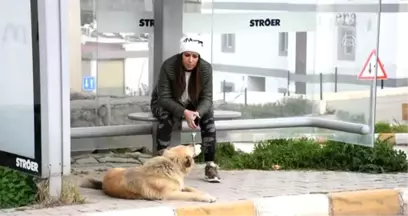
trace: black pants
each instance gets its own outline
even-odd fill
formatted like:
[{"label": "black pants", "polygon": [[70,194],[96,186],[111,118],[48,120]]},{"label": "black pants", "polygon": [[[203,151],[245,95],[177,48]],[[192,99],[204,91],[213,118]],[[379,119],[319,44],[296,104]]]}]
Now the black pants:
[{"label": "black pants", "polygon": [[[202,151],[206,162],[214,161],[215,157],[216,134],[216,130],[214,122],[214,113],[212,109],[202,116],[199,121],[199,126],[201,130],[202,144]],[[174,119],[171,113],[160,107],[152,107],[152,112],[155,117],[159,120],[157,131],[157,151],[164,149],[170,145],[171,141],[171,136],[174,124],[177,119]],[[190,104],[186,109],[195,110]]]}]

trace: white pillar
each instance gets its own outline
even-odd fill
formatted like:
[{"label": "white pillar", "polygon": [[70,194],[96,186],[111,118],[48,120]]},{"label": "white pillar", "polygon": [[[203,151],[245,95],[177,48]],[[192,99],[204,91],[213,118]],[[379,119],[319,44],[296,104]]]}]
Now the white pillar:
[{"label": "white pillar", "polygon": [[70,78],[69,74],[68,43],[68,0],[38,0],[39,44],[40,54],[41,94],[42,150],[42,163],[43,177],[48,177],[50,182],[49,191],[51,196],[59,196],[62,187],[62,174],[69,174],[70,168],[70,117],[69,82]]},{"label": "white pillar", "polygon": [[154,24],[154,48],[153,69],[153,73],[149,77],[149,88],[155,84],[158,78],[160,72],[160,68],[163,61],[175,54],[179,51],[179,41],[183,33],[183,0],[174,0],[170,1],[160,0],[155,0],[153,5],[155,26]]}]

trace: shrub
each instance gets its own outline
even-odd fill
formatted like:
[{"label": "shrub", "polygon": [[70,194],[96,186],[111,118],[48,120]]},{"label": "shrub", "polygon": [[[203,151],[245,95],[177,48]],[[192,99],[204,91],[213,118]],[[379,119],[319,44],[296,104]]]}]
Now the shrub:
[{"label": "shrub", "polygon": [[[394,150],[392,146],[383,141],[377,140],[376,144],[373,148],[333,141],[329,141],[324,145],[318,145],[315,141],[306,139],[294,140],[296,139],[278,139],[276,140],[269,140],[256,143],[253,153],[246,153],[235,151],[233,145],[229,143],[223,143],[218,145],[217,149],[216,162],[224,169],[248,169],[271,170],[275,165],[282,169],[296,169],[319,170],[346,171],[374,173],[408,172],[408,164],[405,152]],[[202,156],[197,160],[202,162]]]},{"label": "shrub", "polygon": [[392,128],[393,132],[396,133],[408,133],[408,124],[399,124],[397,125],[393,125]]},{"label": "shrub", "polygon": [[49,207],[67,204],[81,204],[85,202],[85,200],[80,194],[76,185],[70,182],[63,181],[60,199],[56,199],[49,194],[49,181],[46,179],[41,179],[4,167],[0,167],[0,209],[9,208],[16,208],[29,205],[35,205],[35,207]]},{"label": "shrub", "polygon": [[[235,147],[230,143],[218,143],[216,147],[216,153],[217,163],[223,164],[227,164],[230,160],[232,158],[233,158],[241,153],[240,152],[235,150]],[[204,162],[204,156],[202,152],[201,154],[196,157],[195,160],[195,161],[199,163]]]},{"label": "shrub", "polygon": [[392,128],[391,125],[387,122],[377,122],[375,125],[375,133],[390,133],[392,132]]},{"label": "shrub", "polygon": [[0,209],[5,208],[9,208],[23,206],[31,204],[35,201],[37,190],[33,177],[4,167],[0,167]]},{"label": "shrub", "polygon": [[377,122],[375,125],[375,133],[408,133],[408,124],[398,124],[392,125],[387,122]]}]

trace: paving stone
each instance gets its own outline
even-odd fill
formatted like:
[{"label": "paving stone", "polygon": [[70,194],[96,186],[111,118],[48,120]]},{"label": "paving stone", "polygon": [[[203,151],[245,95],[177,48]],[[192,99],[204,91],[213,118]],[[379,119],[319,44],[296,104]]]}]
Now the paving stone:
[{"label": "paving stone", "polygon": [[[386,188],[401,188],[408,187],[408,173],[390,174],[368,174],[344,172],[319,171],[261,171],[253,170],[231,171],[220,171],[222,179],[222,183],[218,184],[211,184],[204,181],[204,166],[199,164],[186,178],[186,185],[192,186],[209,193],[218,198],[219,201],[227,201],[276,196],[312,193],[324,193],[337,191],[367,189]],[[5,211],[0,214],[5,216],[50,215],[79,215],[86,212],[91,212],[106,211],[114,209],[125,209],[160,206],[172,206],[176,207],[186,205],[198,205],[203,203],[193,202],[125,200],[107,197],[100,191],[80,188],[80,192],[87,198],[88,203],[82,205],[64,206],[46,209],[41,209],[11,212],[7,213]],[[90,176],[98,178],[102,176],[103,172],[96,172],[96,170],[105,168],[100,164],[93,166],[88,166],[80,168],[73,166],[79,172],[87,170],[89,174],[79,175],[72,175],[71,178],[78,180]],[[114,166],[129,166],[129,164],[115,164]]]}]

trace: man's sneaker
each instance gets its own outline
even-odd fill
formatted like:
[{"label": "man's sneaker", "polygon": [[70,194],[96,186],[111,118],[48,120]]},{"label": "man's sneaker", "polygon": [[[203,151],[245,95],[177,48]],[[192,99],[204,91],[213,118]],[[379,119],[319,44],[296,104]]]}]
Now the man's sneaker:
[{"label": "man's sneaker", "polygon": [[206,166],[205,167],[205,178],[208,182],[213,183],[220,183],[221,179],[218,173],[218,165],[217,165],[213,162],[208,162]]}]

